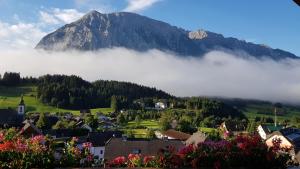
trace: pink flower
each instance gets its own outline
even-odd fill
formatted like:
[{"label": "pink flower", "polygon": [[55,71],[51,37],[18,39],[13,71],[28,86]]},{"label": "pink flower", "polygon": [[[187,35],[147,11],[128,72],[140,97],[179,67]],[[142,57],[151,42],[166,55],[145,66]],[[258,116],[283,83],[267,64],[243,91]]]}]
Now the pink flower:
[{"label": "pink flower", "polygon": [[22,139],[18,138],[18,139],[15,145],[16,149],[16,151],[23,152],[27,151],[28,147],[29,146],[25,143],[24,142]]},{"label": "pink flower", "polygon": [[0,133],[0,142],[4,141],[4,133]]},{"label": "pink flower", "polygon": [[140,158],[140,156],[136,154],[129,154],[128,157],[129,160],[134,160]]},{"label": "pink flower", "polygon": [[42,135],[37,135],[39,136],[32,137],[31,140],[32,143],[44,143],[45,141],[45,137]]}]

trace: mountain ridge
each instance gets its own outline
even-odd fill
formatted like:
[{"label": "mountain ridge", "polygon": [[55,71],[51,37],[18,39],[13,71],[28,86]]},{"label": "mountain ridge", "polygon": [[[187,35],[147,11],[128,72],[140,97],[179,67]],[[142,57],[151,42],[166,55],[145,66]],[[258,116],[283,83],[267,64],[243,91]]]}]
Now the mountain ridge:
[{"label": "mountain ridge", "polygon": [[244,51],[250,55],[259,58],[269,57],[269,58],[277,60],[288,58],[297,59],[297,56],[289,52],[279,49],[274,49],[266,46],[244,41],[230,37],[224,37],[223,35],[200,29],[196,31],[190,31],[171,25],[167,23],[149,18],[138,14],[126,12],[121,12],[106,14],[102,14],[94,10],[85,15],[77,21],[67,24],[42,38],[40,42],[37,44],[36,49],[55,50],[63,50],[74,49],[86,51],[105,48],[122,47],[139,51],[145,51],[155,49],[172,52],[178,55],[185,56],[200,56],[206,53],[215,50],[234,51]]}]

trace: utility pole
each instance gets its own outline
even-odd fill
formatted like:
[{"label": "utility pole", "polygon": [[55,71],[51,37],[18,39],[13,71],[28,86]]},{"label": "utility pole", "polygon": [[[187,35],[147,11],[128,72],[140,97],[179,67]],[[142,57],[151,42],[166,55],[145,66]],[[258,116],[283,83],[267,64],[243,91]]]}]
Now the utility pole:
[{"label": "utility pole", "polygon": [[275,106],[274,111],[275,117],[274,124],[275,122],[275,127],[277,127],[277,107]]}]

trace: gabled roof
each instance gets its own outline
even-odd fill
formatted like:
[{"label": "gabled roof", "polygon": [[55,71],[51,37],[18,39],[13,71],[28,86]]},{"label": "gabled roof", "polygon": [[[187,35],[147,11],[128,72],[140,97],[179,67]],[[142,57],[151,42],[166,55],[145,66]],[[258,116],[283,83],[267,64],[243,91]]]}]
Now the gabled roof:
[{"label": "gabled roof", "polygon": [[162,132],[162,135],[169,137],[171,137],[175,139],[182,140],[184,141],[191,137],[191,135],[189,134],[174,130],[175,129],[169,129],[169,130]]},{"label": "gabled roof", "polygon": [[155,139],[151,140],[147,139],[131,139],[115,138],[111,138],[106,144],[104,158],[108,160],[110,160],[116,157],[121,156],[127,156],[132,153],[138,153],[144,155],[156,155],[161,151],[159,150],[166,149],[172,147],[178,150],[184,147],[185,146],[183,142],[179,140],[167,140]]},{"label": "gabled roof", "polygon": [[91,144],[95,147],[100,147],[105,146],[106,142],[110,139],[114,137],[117,138],[123,137],[122,136],[122,132],[120,131],[106,131],[104,132],[92,132],[88,134],[87,141],[93,143]]},{"label": "gabled roof", "polygon": [[46,135],[55,136],[56,138],[73,137],[87,136],[89,132],[88,130],[84,129],[55,129],[57,130],[52,129],[50,130],[43,131],[45,136]]},{"label": "gabled roof", "polygon": [[269,134],[275,131],[279,131],[279,130],[283,129],[284,126],[280,125],[275,126],[273,125],[261,124],[263,125],[261,125],[263,129],[266,133],[267,134]]},{"label": "gabled roof", "polygon": [[18,115],[16,111],[12,109],[0,109],[0,125],[5,125],[17,127],[22,126],[23,118],[25,116],[21,115]]},{"label": "gabled roof", "polygon": [[28,121],[27,120],[24,126],[19,133],[19,135],[21,135],[30,136],[28,137],[38,135],[42,135],[42,132],[34,125],[30,122]]},{"label": "gabled roof", "polygon": [[266,138],[269,139],[275,135],[281,135],[285,137],[292,145],[293,143],[294,148],[300,148],[300,130],[295,128],[286,128],[282,129],[278,131],[276,131],[271,134]]},{"label": "gabled roof", "polygon": [[199,132],[195,132],[197,133],[193,133],[193,134],[190,138],[186,140],[186,145],[188,145],[193,144],[197,146],[198,144],[206,141],[208,137],[205,133]]},{"label": "gabled roof", "polygon": [[233,132],[244,131],[246,127],[245,125],[239,122],[231,121],[226,121],[224,122],[223,122],[221,126],[224,125],[228,131]]}]

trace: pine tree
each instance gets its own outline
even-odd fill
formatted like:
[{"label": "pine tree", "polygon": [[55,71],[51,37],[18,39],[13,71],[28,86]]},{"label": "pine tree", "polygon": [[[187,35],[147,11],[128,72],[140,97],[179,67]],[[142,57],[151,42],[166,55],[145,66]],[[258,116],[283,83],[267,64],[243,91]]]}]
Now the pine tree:
[{"label": "pine tree", "polygon": [[38,120],[36,124],[37,127],[41,129],[45,129],[47,126],[47,119],[45,115],[45,113],[41,113]]}]

